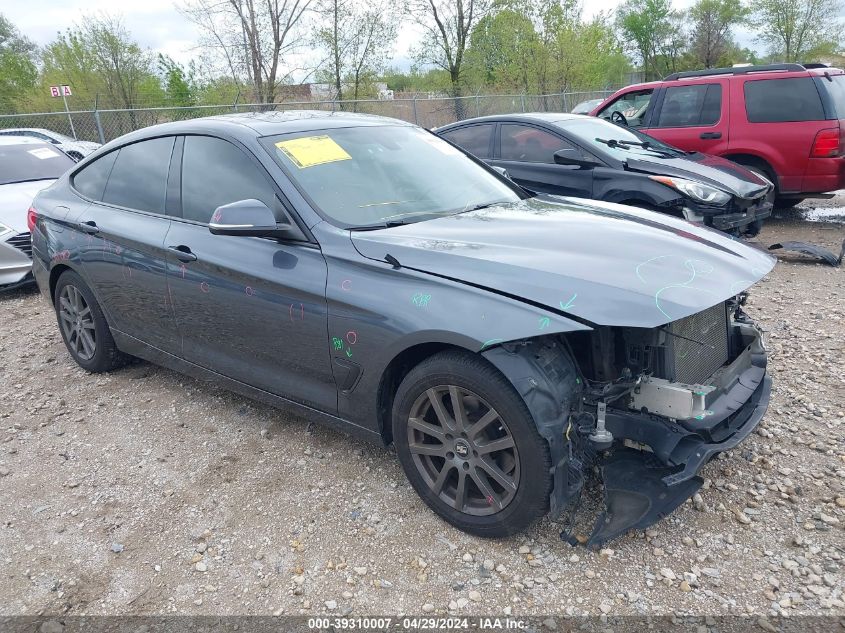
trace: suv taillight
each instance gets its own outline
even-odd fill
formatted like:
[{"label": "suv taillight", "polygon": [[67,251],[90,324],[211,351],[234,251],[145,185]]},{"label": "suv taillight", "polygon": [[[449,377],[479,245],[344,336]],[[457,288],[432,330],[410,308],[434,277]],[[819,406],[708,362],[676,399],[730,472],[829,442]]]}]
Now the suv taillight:
[{"label": "suv taillight", "polygon": [[815,137],[811,151],[810,157],[835,157],[839,155],[840,151],[840,132],[838,128],[821,129]]},{"label": "suv taillight", "polygon": [[29,207],[27,214],[27,225],[30,233],[33,233],[37,221],[38,215],[37,210],[33,207]]}]

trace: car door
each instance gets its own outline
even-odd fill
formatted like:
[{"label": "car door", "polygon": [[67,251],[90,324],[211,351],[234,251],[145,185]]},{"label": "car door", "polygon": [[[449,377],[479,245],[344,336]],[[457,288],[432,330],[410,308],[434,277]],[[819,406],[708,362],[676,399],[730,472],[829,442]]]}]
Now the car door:
[{"label": "car door", "polygon": [[79,248],[83,270],[108,316],[111,327],[163,350],[173,350],[178,343],[175,321],[167,300],[164,240],[171,221],[165,213],[165,200],[168,174],[175,137],[169,136],[136,142],[108,153],[77,172],[72,179],[74,189],[91,202],[80,211],[74,211],[71,224],[72,240]]},{"label": "car door", "polygon": [[696,151],[713,154],[721,154],[726,152],[729,144],[729,98],[730,82],[726,79],[715,79],[711,81],[672,85],[664,89],[658,97],[655,112],[651,119],[651,126],[642,130],[666,143],[687,151]]},{"label": "car door", "polygon": [[488,162],[492,165],[504,168],[515,182],[532,191],[558,195],[563,195],[587,198],[592,197],[593,170],[581,168],[575,165],[557,165],[554,160],[554,152],[563,149],[576,149],[580,154],[581,150],[561,136],[550,131],[533,125],[518,123],[503,123],[499,124],[496,158]]},{"label": "car door", "polygon": [[170,251],[168,267],[168,288],[182,340],[181,356],[191,362],[249,385],[330,412],[336,411],[336,389],[330,365],[327,338],[326,263],[317,245],[307,242],[287,242],[270,238],[211,235],[207,225],[217,207],[243,199],[259,199],[276,212],[280,221],[293,212],[283,206],[278,193],[268,174],[251,153],[227,140],[209,136],[185,136],[182,153],[179,209],[175,212],[166,243]]}]

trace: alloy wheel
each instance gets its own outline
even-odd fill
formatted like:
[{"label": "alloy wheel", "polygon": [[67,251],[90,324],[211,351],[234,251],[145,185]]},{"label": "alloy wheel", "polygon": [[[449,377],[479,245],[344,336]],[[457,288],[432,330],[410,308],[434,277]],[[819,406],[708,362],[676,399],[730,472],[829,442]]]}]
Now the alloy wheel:
[{"label": "alloy wheel", "polygon": [[494,514],[504,509],[513,499],[519,487],[520,465],[518,451],[513,437],[504,420],[488,402],[473,392],[455,385],[444,385],[428,389],[418,397],[411,409],[407,427],[409,448],[413,462],[431,491],[456,510],[470,515],[479,516]]},{"label": "alloy wheel", "polygon": [[62,330],[69,347],[83,360],[91,360],[96,352],[96,334],[92,311],[82,294],[76,286],[69,284],[62,288],[59,298],[59,313]]}]

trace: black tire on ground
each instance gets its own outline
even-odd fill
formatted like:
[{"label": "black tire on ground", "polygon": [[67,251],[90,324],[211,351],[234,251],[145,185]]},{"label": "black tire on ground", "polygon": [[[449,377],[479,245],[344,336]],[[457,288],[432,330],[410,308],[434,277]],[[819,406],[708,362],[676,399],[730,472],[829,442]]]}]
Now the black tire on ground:
[{"label": "black tire on ground", "polygon": [[784,209],[792,208],[804,201],[804,198],[776,198],[774,204],[775,208]]},{"label": "black tire on ground", "polygon": [[[411,484],[426,504],[445,520],[460,530],[482,537],[499,538],[519,532],[547,513],[551,484],[549,447],[539,434],[526,405],[510,383],[483,358],[463,351],[447,351],[432,356],[410,371],[397,390],[392,413],[393,438],[400,462]],[[454,416],[456,400],[464,413]],[[464,484],[462,496],[458,491],[460,482]]]},{"label": "black tire on ground", "polygon": [[93,294],[80,276],[72,271],[66,271],[58,278],[53,298],[60,334],[73,360],[82,368],[93,373],[107,372],[120,367],[126,363],[129,357],[118,350],[102,311]]}]

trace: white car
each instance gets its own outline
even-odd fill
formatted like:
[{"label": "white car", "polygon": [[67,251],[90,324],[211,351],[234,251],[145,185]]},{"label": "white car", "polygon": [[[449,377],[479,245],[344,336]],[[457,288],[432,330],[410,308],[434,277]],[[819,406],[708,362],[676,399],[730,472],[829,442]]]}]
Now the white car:
[{"label": "white car", "polygon": [[28,211],[35,196],[38,192],[51,184],[76,163],[68,156],[52,145],[30,137],[0,135],[0,290],[7,290],[33,281],[32,270],[30,228],[28,224]]},{"label": "white car", "polygon": [[75,161],[80,160],[101,146],[99,143],[76,140],[65,135],[42,128],[12,128],[0,130],[0,136],[24,136],[37,139],[43,142],[50,143],[57,146]]}]

